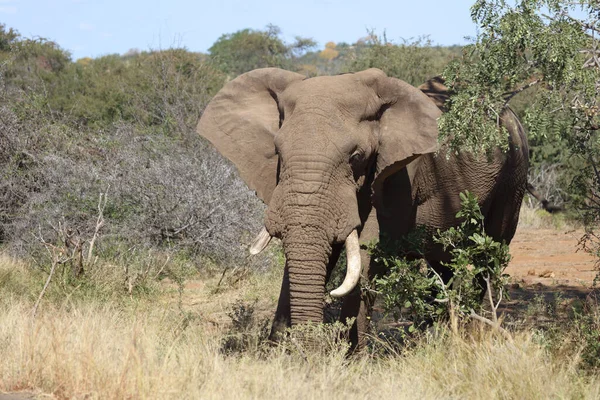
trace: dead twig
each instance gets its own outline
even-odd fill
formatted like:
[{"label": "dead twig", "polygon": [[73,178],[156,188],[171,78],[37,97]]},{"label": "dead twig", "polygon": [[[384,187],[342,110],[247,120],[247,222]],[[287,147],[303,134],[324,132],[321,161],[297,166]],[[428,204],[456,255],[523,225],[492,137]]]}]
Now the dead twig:
[{"label": "dead twig", "polygon": [[484,323],[490,326],[495,330],[500,333],[508,340],[511,342],[513,341],[511,334],[507,330],[502,327],[497,315],[497,310],[502,300],[503,295],[503,291],[501,288],[498,297],[498,301],[494,303],[491,286],[489,274],[484,277],[486,284],[488,299],[491,309],[492,320],[489,319],[478,314],[472,309],[470,311],[469,317],[476,320]]},{"label": "dead twig", "polygon": [[96,241],[98,238],[100,230],[105,224],[105,219],[104,221],[103,213],[107,203],[107,197],[108,187],[105,193],[101,193],[99,197],[98,208],[98,215],[94,232],[92,239],[90,241],[87,257],[86,263],[88,266],[91,264],[93,257],[93,252]]},{"label": "dead twig", "polygon": [[170,254],[168,254],[167,257],[166,261],[164,263],[157,273],[155,274],[154,279],[155,281],[158,278],[165,268],[169,262],[170,260]]},{"label": "dead twig", "polygon": [[44,295],[55,272],[56,268],[59,264],[63,264],[69,261],[72,257],[68,255],[65,249],[51,244],[44,240],[40,230],[40,234],[39,239],[45,248],[48,253],[49,253],[52,265],[47,279],[42,290],[39,295],[36,301],[32,310],[32,318],[35,319],[39,306]]}]

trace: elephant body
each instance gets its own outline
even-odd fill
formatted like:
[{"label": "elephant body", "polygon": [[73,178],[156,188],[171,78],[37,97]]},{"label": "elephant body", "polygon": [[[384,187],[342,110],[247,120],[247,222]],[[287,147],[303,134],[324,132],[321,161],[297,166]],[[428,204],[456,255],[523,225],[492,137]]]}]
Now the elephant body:
[{"label": "elephant body", "polygon": [[[265,228],[251,248],[252,252],[260,251],[272,236],[281,237],[286,258],[285,272],[272,332],[273,337],[286,326],[322,321],[325,284],[345,245],[348,253],[348,272],[343,284],[331,294],[343,297],[342,318],[357,317],[351,335],[353,342],[362,346],[372,300],[361,294],[357,284],[362,268],[362,276],[365,280],[373,274],[368,254],[358,250],[358,242],[364,244],[383,235],[393,239],[406,233],[419,224],[430,230],[444,229],[456,224],[455,214],[460,208],[459,193],[467,189],[478,196],[486,221],[485,228],[494,239],[510,242],[515,232],[521,201],[526,188],[527,144],[523,129],[513,113],[507,109],[502,116],[502,123],[510,133],[509,151],[505,154],[497,150],[490,160],[481,160],[467,154],[445,156],[444,148],[438,155],[437,121],[448,93],[439,80],[433,80],[417,89],[376,69],[330,77],[307,78],[291,72],[272,68],[251,71],[229,82],[210,103],[199,122],[198,132],[213,143],[219,151],[235,164],[241,176],[268,206],[265,218]],[[426,254],[431,263],[448,260],[441,248],[432,245]]]},{"label": "elephant body", "polygon": [[[509,145],[507,153],[495,148],[491,157],[475,156],[467,152],[456,153],[452,152],[447,153],[445,148],[441,148],[439,152],[426,154],[420,157],[386,180],[383,191],[383,204],[384,216],[379,218],[380,231],[396,238],[419,225],[425,226],[432,233],[438,229],[444,230],[457,225],[456,214],[460,209],[459,193],[467,190],[477,196],[485,221],[485,231],[497,241],[510,242],[516,230],[522,199],[527,188],[528,155],[529,151],[525,131],[513,111],[508,108],[501,115],[500,124],[507,129]],[[448,91],[439,78],[435,78],[418,87],[444,112],[444,103],[450,98]],[[432,260],[447,260],[447,255],[432,249],[427,257]]]},{"label": "elephant body", "polygon": [[[524,129],[512,110],[508,108],[502,113],[500,123],[507,129],[509,145],[507,153],[495,148],[490,158],[478,157],[466,152],[457,154],[453,152],[447,154],[443,146],[438,153],[424,154],[401,170],[386,179],[383,185],[381,205],[372,209],[359,238],[362,245],[384,237],[393,240],[397,240],[418,226],[424,227],[429,238],[439,229],[443,231],[458,224],[457,213],[460,209],[460,192],[468,191],[476,195],[485,221],[484,230],[495,240],[509,244],[515,234],[522,200],[527,187],[527,175],[529,163],[527,136]],[[351,334],[352,343],[363,346],[374,299],[355,291],[344,299],[341,319],[357,318]],[[450,261],[450,255],[439,245],[429,241],[426,245],[425,257],[429,263],[447,281],[452,273],[440,263]],[[438,107],[441,111],[445,110],[444,104],[450,95],[440,78],[434,78],[419,87]],[[371,264],[369,255],[362,250],[363,277],[371,279],[376,274],[384,272],[375,270]]]}]

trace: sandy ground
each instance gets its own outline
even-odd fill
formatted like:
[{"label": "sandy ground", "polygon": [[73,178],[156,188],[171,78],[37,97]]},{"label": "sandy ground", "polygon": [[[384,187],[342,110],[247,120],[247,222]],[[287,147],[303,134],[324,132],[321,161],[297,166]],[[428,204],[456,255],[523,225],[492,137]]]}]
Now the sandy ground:
[{"label": "sandy ground", "polygon": [[33,394],[29,393],[0,393],[0,400],[32,400],[36,398]]},{"label": "sandy ground", "polygon": [[505,272],[510,275],[510,299],[503,302],[500,307],[500,312],[518,319],[524,318],[531,306],[535,304],[535,298],[541,297],[549,304],[556,300],[559,295],[565,309],[576,303],[598,298],[598,288],[593,286],[598,270],[594,257],[580,249],[579,242],[585,232],[581,230],[566,230],[519,228],[510,245],[511,261]]},{"label": "sandy ground", "polygon": [[518,282],[527,285],[541,284],[547,286],[591,287],[597,272],[594,258],[578,248],[578,243],[583,234],[583,230],[563,231],[551,229],[542,229],[520,228],[511,242],[510,249],[512,259],[506,271],[511,277],[513,282]]}]

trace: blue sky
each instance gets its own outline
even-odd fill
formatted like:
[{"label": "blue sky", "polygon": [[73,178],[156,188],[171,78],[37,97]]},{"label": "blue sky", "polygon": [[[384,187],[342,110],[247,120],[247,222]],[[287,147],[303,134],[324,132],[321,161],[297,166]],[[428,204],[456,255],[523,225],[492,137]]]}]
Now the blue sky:
[{"label": "blue sky", "polygon": [[388,39],[395,42],[428,34],[434,43],[446,45],[467,43],[463,37],[475,35],[475,26],[470,19],[469,9],[474,0],[380,0],[376,1],[358,0],[196,0],[0,0],[0,22],[19,31],[25,37],[39,36],[55,41],[63,48],[70,51],[74,59],[126,52],[130,49],[148,50],[174,47],[185,47],[192,51],[206,51],[222,34],[231,33],[244,28],[264,29],[268,23],[281,27],[283,39],[290,43],[295,36],[313,37],[321,48],[328,41],[351,43],[366,35],[368,29],[380,34],[386,31]]}]

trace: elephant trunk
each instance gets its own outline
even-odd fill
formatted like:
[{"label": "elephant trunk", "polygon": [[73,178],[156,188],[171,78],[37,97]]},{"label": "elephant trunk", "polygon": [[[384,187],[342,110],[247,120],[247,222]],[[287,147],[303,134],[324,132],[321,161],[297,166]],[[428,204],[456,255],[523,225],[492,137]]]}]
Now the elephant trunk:
[{"label": "elephant trunk", "polygon": [[322,237],[324,234],[322,230],[316,227],[304,226],[300,229],[292,229],[284,240],[284,246],[286,258],[286,266],[289,274],[290,292],[290,316],[292,325],[314,322],[319,323],[323,321],[323,313],[324,297],[328,260],[331,253],[331,246],[326,238]]},{"label": "elephant trunk", "polygon": [[[351,233],[360,223],[357,210],[356,188],[353,184],[334,186],[329,183],[343,181],[341,172],[325,158],[315,161],[313,157],[298,155],[286,162],[282,168],[280,183],[270,205],[267,221],[270,232],[282,238],[289,281],[290,309],[290,323],[294,325],[310,322],[322,322],[327,270],[334,243],[346,240],[349,235],[358,242],[356,232]],[[339,293],[346,293],[356,285],[355,273],[351,278]]]}]

